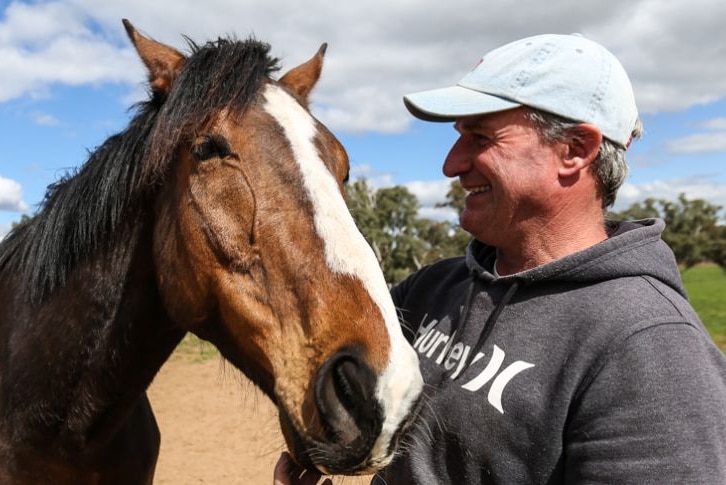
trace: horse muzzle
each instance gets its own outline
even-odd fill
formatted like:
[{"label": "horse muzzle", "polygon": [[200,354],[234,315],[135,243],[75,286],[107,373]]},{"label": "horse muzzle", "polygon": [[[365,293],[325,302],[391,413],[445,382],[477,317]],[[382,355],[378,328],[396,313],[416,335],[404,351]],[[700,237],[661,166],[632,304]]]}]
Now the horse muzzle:
[{"label": "horse muzzle", "polygon": [[[381,388],[391,385],[389,381],[382,386],[381,379],[362,358],[358,349],[345,348],[338,351],[321,366],[314,380],[314,401],[321,434],[313,438],[304,436],[295,430],[287,441],[295,458],[301,465],[316,469],[325,474],[345,474],[350,475],[372,473],[389,463],[392,458],[401,435],[411,421],[416,402],[396,403],[399,409],[390,410],[390,403],[386,403]],[[295,429],[285,412],[280,412],[281,421],[285,430]],[[394,414],[394,432],[383,432],[391,427],[391,417],[386,414]],[[417,396],[420,388],[413,385],[410,394]],[[407,409],[400,409],[401,404]]]}]

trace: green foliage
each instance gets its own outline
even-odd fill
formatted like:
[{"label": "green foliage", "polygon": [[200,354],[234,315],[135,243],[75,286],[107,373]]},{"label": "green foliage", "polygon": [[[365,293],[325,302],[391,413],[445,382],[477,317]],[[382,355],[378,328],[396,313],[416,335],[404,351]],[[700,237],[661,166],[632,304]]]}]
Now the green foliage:
[{"label": "green foliage", "polygon": [[212,344],[201,339],[191,333],[187,333],[183,339],[176,348],[174,353],[177,355],[183,356],[197,363],[206,361],[213,358],[218,358],[220,355],[218,350]]},{"label": "green foliage", "polygon": [[716,241],[713,245],[711,256],[712,261],[718,265],[722,268],[726,269],[726,224],[719,227],[717,236],[716,237]]},{"label": "green foliage", "polygon": [[663,234],[664,241],[668,243],[675,255],[678,262],[682,267],[689,268],[697,264],[705,262],[714,262],[726,269],[726,226],[720,224],[720,218],[719,213],[722,208],[700,199],[689,200],[682,193],[676,202],[665,200],[658,200],[650,198],[641,203],[635,203],[623,212],[611,214],[611,217],[619,219],[640,219],[652,217],[658,217],[664,219],[666,223],[666,228]]},{"label": "green foliage", "polygon": [[376,190],[371,189],[365,179],[359,179],[347,186],[346,195],[348,206],[358,227],[373,249],[381,265],[387,282],[392,285],[400,281],[414,271],[427,264],[443,258],[463,254],[470,238],[467,233],[450,222],[442,221],[435,221],[418,216],[419,203],[415,196],[403,186],[388,187]]},{"label": "green foliage", "polygon": [[23,214],[20,220],[16,222],[12,222],[11,224],[11,228],[14,229],[14,228],[23,224],[30,220],[31,218],[30,216]]},{"label": "green foliage", "polygon": [[683,283],[687,290],[691,303],[713,338],[722,350],[726,351],[726,272],[717,266],[712,264],[695,266],[682,272]]},{"label": "green foliage", "polygon": [[465,207],[466,192],[463,188],[458,180],[455,180],[451,182],[449,191],[447,193],[445,202],[436,204],[436,207],[449,207],[455,209],[460,216]]}]

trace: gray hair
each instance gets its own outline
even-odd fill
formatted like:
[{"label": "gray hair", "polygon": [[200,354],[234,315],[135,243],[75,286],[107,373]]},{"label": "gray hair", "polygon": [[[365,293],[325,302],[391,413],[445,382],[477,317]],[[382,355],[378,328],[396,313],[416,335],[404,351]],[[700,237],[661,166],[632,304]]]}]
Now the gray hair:
[{"label": "gray hair", "polygon": [[[604,210],[613,205],[618,191],[624,182],[628,174],[628,167],[625,156],[627,148],[603,137],[598,155],[591,167],[596,179],[602,201],[602,205]],[[527,108],[527,116],[535,125],[542,140],[548,143],[565,142],[574,136],[578,136],[578,127],[581,123],[553,114],[532,108]],[[638,138],[642,135],[643,127],[640,119],[637,119],[631,135],[631,141]]]}]

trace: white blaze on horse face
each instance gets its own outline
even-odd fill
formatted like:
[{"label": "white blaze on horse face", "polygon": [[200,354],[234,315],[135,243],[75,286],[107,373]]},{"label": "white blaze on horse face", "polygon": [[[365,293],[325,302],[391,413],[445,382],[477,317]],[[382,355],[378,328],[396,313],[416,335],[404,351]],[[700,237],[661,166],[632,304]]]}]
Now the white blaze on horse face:
[{"label": "white blaze on horse face", "polygon": [[299,166],[305,190],[313,207],[315,228],[324,244],[326,261],[332,272],[355,276],[360,280],[383,315],[391,344],[391,352],[387,369],[378,379],[377,396],[385,412],[383,428],[371,454],[371,459],[382,466],[389,460],[388,451],[390,440],[402,421],[408,414],[422,389],[422,379],[419,369],[417,356],[403,336],[391,297],[374,253],[357,228],[334,178],[320,157],[314,143],[316,132],[315,120],[296,100],[283,89],[274,85],[268,85],[265,92],[266,103],[264,109],[273,116],[283,129],[291,145],[294,157]]}]

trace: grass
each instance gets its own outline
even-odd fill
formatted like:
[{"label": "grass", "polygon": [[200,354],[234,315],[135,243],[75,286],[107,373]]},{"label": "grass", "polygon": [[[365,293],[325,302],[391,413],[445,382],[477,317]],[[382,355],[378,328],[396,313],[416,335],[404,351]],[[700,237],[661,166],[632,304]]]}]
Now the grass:
[{"label": "grass", "polygon": [[188,333],[176,348],[174,352],[175,355],[182,356],[194,362],[202,362],[219,356],[218,350],[210,343],[202,340],[190,333]]},{"label": "grass", "polygon": [[717,345],[726,353],[726,271],[716,265],[698,265],[682,272],[683,282],[688,292],[691,303],[710,333]]}]

